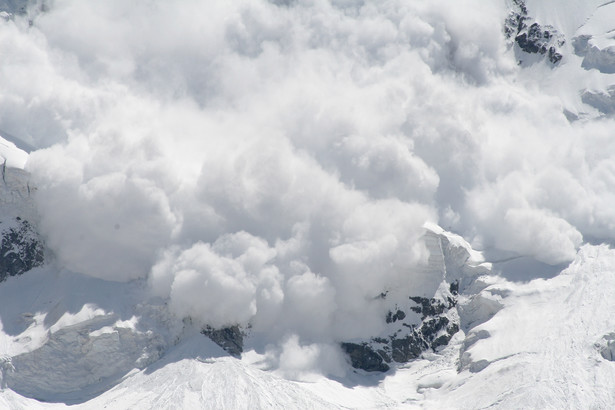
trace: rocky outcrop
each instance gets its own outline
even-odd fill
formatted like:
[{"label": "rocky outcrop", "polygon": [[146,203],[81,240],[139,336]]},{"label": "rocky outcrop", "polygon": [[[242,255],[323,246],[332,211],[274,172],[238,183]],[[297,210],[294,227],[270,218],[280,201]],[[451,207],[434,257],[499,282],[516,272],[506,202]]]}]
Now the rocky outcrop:
[{"label": "rocky outcrop", "polygon": [[520,49],[524,53],[544,56],[553,64],[557,64],[562,60],[562,55],[559,50],[565,43],[565,39],[553,26],[547,25],[541,25],[532,18],[528,16],[528,10],[523,0],[513,0],[513,9],[505,21],[504,30],[506,37]]},{"label": "rocky outcrop", "polygon": [[240,328],[236,325],[219,329],[215,329],[209,326],[202,330],[202,333],[211,339],[215,343],[221,347],[232,356],[239,358],[243,350],[243,342],[244,334]]},{"label": "rocky outcrop", "polygon": [[361,369],[369,372],[376,371],[384,372],[389,370],[390,368],[385,362],[387,357],[389,363],[390,359],[385,352],[376,352],[369,343],[342,343],[341,346],[343,350],[347,353],[354,368]]},{"label": "rocky outcrop", "polygon": [[[386,371],[396,363],[405,363],[420,357],[426,352],[438,352],[451,341],[452,337],[462,328],[462,318],[459,312],[466,307],[457,305],[462,292],[469,286],[474,286],[478,277],[488,272],[490,268],[490,264],[485,264],[481,254],[472,250],[468,243],[458,236],[444,231],[438,226],[426,225],[425,244],[431,254],[424,270],[424,277],[433,281],[430,286],[422,289],[423,296],[411,296],[401,295],[394,290],[381,292],[378,299],[386,304],[390,302],[390,309],[382,318],[385,331],[366,340],[352,340],[341,343],[342,349],[347,353],[352,367],[366,371]],[[474,317],[466,310],[464,314],[466,322]],[[468,299],[466,294],[464,304]]]},{"label": "rocky outcrop", "polygon": [[[396,325],[396,330],[385,337],[375,337],[366,342],[358,343],[342,343],[343,350],[348,354],[353,367],[367,371],[388,371],[391,362],[404,363],[417,358],[425,351],[436,351],[442,346],[447,345],[453,335],[459,331],[459,324],[458,317],[453,311],[456,305],[458,282],[449,285],[448,294],[443,298],[409,297],[410,303],[407,312],[397,306],[394,310],[389,311],[384,319],[386,323]],[[420,319],[416,324],[416,316],[419,315]]]},{"label": "rocky outcrop", "polygon": [[0,283],[9,277],[20,275],[44,263],[44,243],[36,228],[37,215],[33,197],[35,189],[29,185],[29,174],[21,169],[1,166],[0,195]]},{"label": "rocky outcrop", "polygon": [[0,221],[0,236],[1,240],[0,249],[0,283],[11,276],[16,276],[24,273],[35,267],[42,265],[44,261],[44,250],[43,243],[38,234],[30,223],[20,217],[16,217],[7,223]]}]

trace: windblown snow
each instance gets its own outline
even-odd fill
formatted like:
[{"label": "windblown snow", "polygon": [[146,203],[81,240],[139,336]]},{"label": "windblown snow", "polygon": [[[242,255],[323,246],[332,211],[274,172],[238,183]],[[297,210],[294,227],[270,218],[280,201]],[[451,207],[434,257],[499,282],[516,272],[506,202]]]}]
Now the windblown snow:
[{"label": "windblown snow", "polygon": [[[0,339],[0,408],[612,408],[615,404],[615,322],[611,297],[615,290],[615,174],[615,3],[606,1],[473,0],[163,1],[0,0],[0,228],[2,256],[17,268],[0,276]],[[448,300],[438,314],[454,330],[426,349],[406,363],[388,360],[385,372],[355,369],[343,344],[388,343],[412,326],[397,320],[411,311],[416,324],[425,319],[413,300]],[[221,330],[244,339],[229,342]],[[33,253],[39,258],[30,265],[22,260]]]}]

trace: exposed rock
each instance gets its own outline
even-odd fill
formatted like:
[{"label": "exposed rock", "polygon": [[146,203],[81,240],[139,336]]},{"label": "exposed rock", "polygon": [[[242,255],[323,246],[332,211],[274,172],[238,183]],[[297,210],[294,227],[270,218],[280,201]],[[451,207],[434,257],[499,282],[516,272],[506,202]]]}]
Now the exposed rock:
[{"label": "exposed rock", "polygon": [[506,37],[518,46],[520,50],[528,54],[536,54],[546,56],[552,64],[558,64],[562,58],[562,54],[558,51],[565,43],[564,37],[552,26],[548,25],[541,25],[532,18],[528,16],[528,10],[523,0],[513,0],[513,9],[505,21],[504,30]]},{"label": "exposed rock", "polygon": [[419,305],[419,306],[409,308],[413,311],[417,313],[422,314],[422,320],[429,316],[440,315],[445,311],[446,307],[442,302],[438,300],[433,298],[429,299],[421,297],[410,297],[409,299],[413,301]]},{"label": "exposed rock", "polygon": [[4,281],[10,276],[16,276],[28,271],[33,268],[42,265],[44,261],[44,248],[43,243],[38,234],[29,222],[17,216],[14,220],[9,223],[4,223],[0,222],[0,233],[1,237],[0,252],[0,282]]},{"label": "exposed rock", "polygon": [[[396,331],[387,337],[374,337],[368,342],[360,343],[342,343],[342,347],[349,355],[353,367],[369,371],[386,371],[389,367],[386,363],[396,362],[404,363],[417,358],[424,352],[430,349],[436,352],[439,347],[447,345],[453,335],[459,331],[459,324],[448,317],[450,309],[456,306],[455,296],[451,294],[446,296],[446,300],[436,298],[412,297],[408,298],[416,304],[416,306],[410,306],[409,311],[420,314],[421,318],[418,324],[412,323],[411,316],[398,307],[388,312],[385,318],[386,323],[399,325]],[[458,285],[450,284],[450,289],[456,290]]]},{"label": "exposed rock", "polygon": [[243,350],[243,342],[244,334],[238,325],[232,326],[220,329],[215,329],[209,326],[202,330],[202,333],[208,337],[214,342],[224,349],[226,352],[235,357],[240,357]]},{"label": "exposed rock", "polygon": [[398,320],[403,320],[406,316],[406,315],[402,310],[398,310],[394,313],[390,311],[387,314],[386,319],[386,323],[393,323],[397,321]]},{"label": "exposed rock", "polygon": [[422,352],[429,348],[428,344],[423,339],[418,332],[413,329],[413,332],[404,338],[394,338],[391,340],[392,358],[395,362],[403,363],[407,362],[420,356]]},{"label": "exposed rock", "polygon": [[458,281],[454,281],[454,282],[450,284],[449,290],[450,292],[453,296],[457,296],[459,291],[459,283]]},{"label": "exposed rock", "polygon": [[376,371],[384,372],[389,370],[389,366],[384,361],[383,356],[377,353],[366,343],[359,344],[353,343],[342,343],[341,345],[343,349],[349,356],[353,367],[356,368],[371,372]]},{"label": "exposed rock", "polygon": [[[342,348],[349,354],[351,363],[354,367],[369,371],[381,371],[393,363],[404,363],[420,357],[426,351],[438,352],[442,347],[448,345],[451,339],[461,328],[461,322],[458,301],[459,295],[467,289],[473,289],[470,285],[475,283],[478,277],[489,271],[490,267],[485,264],[480,254],[472,250],[469,244],[459,236],[446,232],[439,226],[426,226],[425,242],[430,253],[427,264],[423,269],[426,278],[439,278],[441,282],[432,283],[430,288],[422,289],[427,295],[409,297],[398,293],[393,289],[382,292],[378,298],[385,303],[392,303],[389,311],[384,315],[385,329],[382,333],[367,340],[349,343],[342,343]],[[473,312],[465,310],[466,321],[475,320]]]},{"label": "exposed rock", "polygon": [[34,224],[37,219],[37,215],[32,195],[37,190],[29,185],[29,174],[22,169],[9,167],[2,163],[1,167],[0,194],[0,231],[0,283],[9,277],[19,275],[35,267],[43,264],[44,256],[44,244]]}]

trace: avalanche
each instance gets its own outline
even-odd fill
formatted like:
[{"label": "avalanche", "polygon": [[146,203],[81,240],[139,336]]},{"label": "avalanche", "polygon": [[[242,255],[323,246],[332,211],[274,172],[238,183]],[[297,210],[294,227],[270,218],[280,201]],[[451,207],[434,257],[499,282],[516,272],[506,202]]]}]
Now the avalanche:
[{"label": "avalanche", "polygon": [[615,3],[604,0],[500,0],[486,3],[479,0],[287,1],[154,1],[0,0],[0,372],[0,409],[101,408],[366,408],[611,408],[615,406],[615,301],[615,194],[615,39]]}]

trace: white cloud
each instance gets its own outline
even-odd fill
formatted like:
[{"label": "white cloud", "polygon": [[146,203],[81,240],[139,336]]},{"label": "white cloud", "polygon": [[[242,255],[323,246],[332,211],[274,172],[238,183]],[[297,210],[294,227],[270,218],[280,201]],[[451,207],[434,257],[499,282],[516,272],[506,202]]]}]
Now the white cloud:
[{"label": "white cloud", "polygon": [[613,239],[613,158],[615,151],[611,136],[612,120],[569,123],[562,113],[562,100],[541,83],[553,71],[534,66],[529,78],[506,49],[500,25],[506,13],[504,2],[458,1],[303,2],[227,1],[124,1],[92,2],[56,0],[49,12],[37,16],[31,28],[25,20],[0,21],[0,128],[44,149],[31,154],[28,166],[37,186],[42,230],[55,254],[70,269],[114,281],[148,277],[154,293],[168,299],[174,312],[214,326],[247,322],[276,342],[293,333],[300,339],[288,348],[288,369],[304,368],[293,363],[291,351],[305,349],[303,342],[318,343],[370,335],[380,327],[383,306],[374,297],[387,288],[399,287],[409,294],[433,288],[432,278],[412,275],[428,256],[421,239],[423,222],[438,220],[484,247],[497,247],[533,256],[549,264],[570,261],[584,235]]}]

